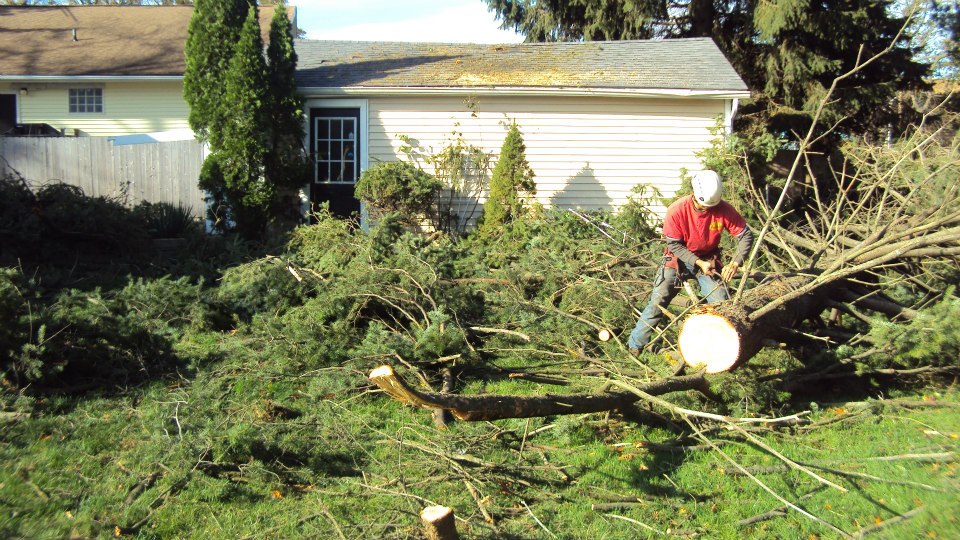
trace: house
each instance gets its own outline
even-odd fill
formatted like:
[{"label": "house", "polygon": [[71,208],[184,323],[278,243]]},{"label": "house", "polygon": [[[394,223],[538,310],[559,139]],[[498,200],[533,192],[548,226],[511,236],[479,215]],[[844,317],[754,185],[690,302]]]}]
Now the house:
[{"label": "house", "polygon": [[[178,203],[193,209],[197,217],[204,217],[205,195],[196,184],[206,148],[196,141],[187,121],[189,109],[181,94],[185,63],[184,50],[193,9],[189,6],[61,5],[57,6],[0,6],[0,158],[0,176],[14,170],[36,185],[62,181],[80,187],[87,195],[119,198],[133,205],[141,201]],[[265,6],[259,11],[262,33],[266,40],[274,8]]]},{"label": "house", "polygon": [[352,193],[357,174],[376,162],[407,159],[403,148],[413,143],[426,153],[438,151],[451,142],[452,133],[494,155],[498,153],[510,123],[515,121],[523,134],[528,159],[536,175],[537,197],[542,204],[585,209],[614,209],[625,203],[637,183],[651,184],[669,196],[679,188],[682,168],[692,171],[703,168],[696,154],[709,146],[718,122],[730,129],[739,99],[749,97],[748,88],[710,38],[671,40],[490,45],[362,42],[297,40],[298,65],[297,84],[306,101],[308,147],[317,162],[310,198],[315,203],[330,199],[332,208],[345,212],[360,208]]},{"label": "house", "polygon": [[[185,65],[184,50],[189,22],[193,12],[192,6],[0,6],[0,134],[18,124],[39,132],[46,125],[65,135],[113,137],[138,134],[158,133],[154,139],[192,138],[187,120],[188,106],[182,96],[182,82]],[[268,36],[273,7],[262,7],[259,13],[263,36]]]},{"label": "house", "polygon": [[[709,145],[718,122],[730,128],[739,100],[750,96],[746,86],[710,38],[681,40],[485,45],[297,40],[297,82],[305,101],[306,145],[315,163],[315,175],[306,191],[312,203],[329,201],[333,210],[346,215],[361,208],[352,191],[360,172],[377,162],[411,158],[404,151],[411,144],[423,155],[449,146],[454,133],[496,158],[510,122],[516,122],[524,136],[541,204],[590,209],[613,209],[625,203],[637,183],[651,184],[669,196],[679,187],[681,169],[696,170],[702,166],[696,154]],[[185,46],[191,6],[111,6],[0,6],[0,132],[15,124],[66,135],[106,137],[125,142],[189,139],[188,108],[182,96]],[[267,35],[273,8],[260,8],[261,30]]]}]

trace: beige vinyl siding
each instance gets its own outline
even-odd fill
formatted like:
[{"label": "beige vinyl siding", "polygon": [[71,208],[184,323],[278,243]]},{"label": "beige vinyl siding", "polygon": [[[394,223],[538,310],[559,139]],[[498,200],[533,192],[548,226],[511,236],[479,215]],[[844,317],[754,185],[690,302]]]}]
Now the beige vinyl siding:
[{"label": "beige vinyl siding", "polygon": [[[78,135],[91,136],[112,136],[169,131],[188,128],[188,107],[182,96],[182,84],[178,81],[138,82],[114,82],[98,83],[79,81],[75,83],[53,83],[31,86],[28,95],[20,99],[20,118],[22,123],[47,123],[59,129],[73,128],[78,130]],[[103,113],[69,113],[68,92],[70,88],[92,88],[103,88]]]},{"label": "beige vinyl siding", "polygon": [[461,133],[467,143],[482,147],[496,158],[510,121],[516,120],[527,146],[526,155],[536,175],[537,198],[542,204],[582,209],[617,208],[626,202],[632,188],[639,183],[653,184],[665,195],[670,196],[679,188],[681,168],[696,170],[702,167],[695,154],[708,146],[712,137],[710,132],[724,112],[724,100],[585,97],[485,97],[473,99],[475,117],[461,96],[438,97],[377,97],[369,99],[369,164],[403,158],[401,135],[410,137],[423,153],[436,152],[451,142],[455,133]]}]

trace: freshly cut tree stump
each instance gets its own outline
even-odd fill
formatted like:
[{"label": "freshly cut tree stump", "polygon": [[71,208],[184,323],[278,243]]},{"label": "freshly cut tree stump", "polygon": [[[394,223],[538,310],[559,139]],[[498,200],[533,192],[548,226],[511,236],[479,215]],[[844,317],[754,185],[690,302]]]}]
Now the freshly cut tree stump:
[{"label": "freshly cut tree stump", "polygon": [[[715,373],[729,370],[744,363],[755,355],[768,340],[779,338],[802,321],[817,315],[825,309],[834,285],[829,284],[819,287],[812,287],[817,275],[804,274],[772,279],[762,283],[743,294],[739,303],[729,300],[695,308],[684,321],[679,334],[679,348],[685,362],[692,367],[704,368],[707,373]],[[810,291],[798,297],[785,301],[780,301],[784,296],[803,287],[810,287]]]},{"label": "freshly cut tree stump", "polygon": [[459,538],[456,528],[454,512],[451,508],[437,505],[427,507],[422,510],[420,515],[424,528],[425,537],[429,540],[458,540]]}]

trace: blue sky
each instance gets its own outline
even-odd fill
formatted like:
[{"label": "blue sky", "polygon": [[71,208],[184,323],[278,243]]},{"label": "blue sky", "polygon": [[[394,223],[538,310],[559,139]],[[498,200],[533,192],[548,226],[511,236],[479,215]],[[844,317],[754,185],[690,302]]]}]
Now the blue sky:
[{"label": "blue sky", "polygon": [[521,36],[510,31],[500,30],[494,14],[488,11],[484,0],[290,0],[290,5],[297,7],[297,24],[306,32],[309,39],[446,42],[499,43],[514,43],[523,41]]}]

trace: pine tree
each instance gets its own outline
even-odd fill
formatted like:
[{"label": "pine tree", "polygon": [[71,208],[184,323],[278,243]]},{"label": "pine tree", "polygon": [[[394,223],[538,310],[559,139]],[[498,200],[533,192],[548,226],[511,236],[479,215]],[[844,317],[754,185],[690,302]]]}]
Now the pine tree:
[{"label": "pine tree", "polygon": [[960,71],[960,0],[931,0],[932,18],[940,30],[940,35],[942,51],[938,51],[945,57],[942,61],[943,65],[943,75],[956,79]]},{"label": "pine tree", "polygon": [[906,21],[892,14],[892,2],[888,0],[848,0],[841,2],[818,3],[805,0],[779,0],[759,3],[755,12],[755,22],[759,32],[756,46],[760,51],[763,93],[768,101],[779,104],[771,113],[770,129],[781,132],[805,132],[809,125],[807,114],[816,109],[835,79],[895,43],[899,44],[881,57],[840,82],[830,99],[836,101],[828,107],[822,120],[825,125],[836,125],[845,132],[863,134],[888,125],[896,116],[892,99],[898,90],[922,88],[926,86],[923,80],[929,66],[913,61],[916,51],[910,48],[905,35],[898,36]]},{"label": "pine tree", "polygon": [[185,59],[186,63],[183,82],[183,95],[190,108],[188,123],[200,140],[209,140],[215,148],[219,146],[220,138],[219,132],[225,117],[232,113],[230,108],[224,106],[225,78],[241,28],[250,4],[247,0],[196,0],[188,31],[188,36],[185,46]]},{"label": "pine tree", "polygon": [[484,205],[483,220],[480,230],[480,235],[487,235],[497,230],[523,212],[523,201],[520,194],[534,195],[536,191],[533,172],[526,158],[526,146],[517,124],[512,122],[501,148],[500,155],[491,177],[488,197]]},{"label": "pine tree", "polygon": [[291,190],[301,187],[306,183],[307,165],[303,150],[303,102],[297,93],[295,76],[297,57],[294,47],[292,24],[282,3],[276,6],[270,29],[270,40],[267,51],[268,82],[270,90],[267,96],[268,140],[269,153],[265,165],[265,176],[280,189]]}]

